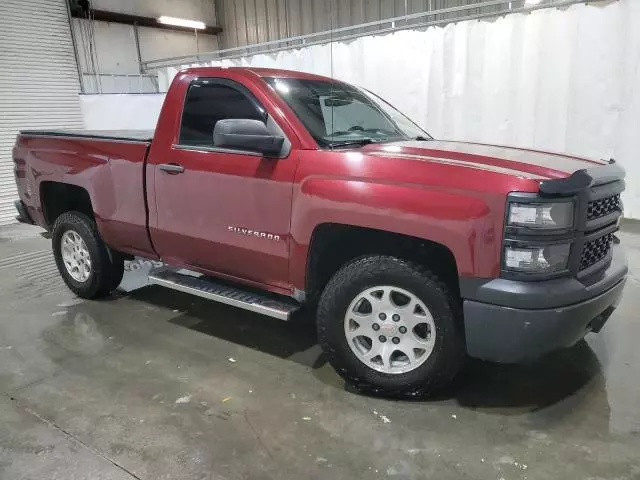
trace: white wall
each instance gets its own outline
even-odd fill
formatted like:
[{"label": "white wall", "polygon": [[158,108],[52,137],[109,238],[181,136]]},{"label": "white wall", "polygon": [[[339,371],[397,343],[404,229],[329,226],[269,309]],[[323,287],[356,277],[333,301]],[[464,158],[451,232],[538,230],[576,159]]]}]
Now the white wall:
[{"label": "white wall", "polygon": [[[114,23],[102,22],[94,22],[93,26],[95,34],[95,47],[97,54],[98,67],[101,72],[113,74],[131,74],[139,72],[139,65],[135,42],[134,30],[132,26]],[[84,49],[89,47],[82,34],[82,28],[88,25],[87,21],[79,19],[73,19],[73,28],[77,44],[79,64],[82,72],[87,72],[92,68],[87,63]]]},{"label": "white wall", "polygon": [[139,27],[139,38],[141,54],[143,61],[154,59],[171,57],[183,55],[193,54],[197,52],[210,52],[218,49],[217,36],[197,34],[197,38],[193,33],[172,31],[145,27]]},{"label": "white wall", "polygon": [[[127,78],[122,74],[138,74],[140,70],[133,26],[106,22],[93,22],[94,44],[99,72],[114,76],[100,76],[100,86],[95,80],[95,75],[85,76],[85,89],[88,93],[139,92],[156,91],[156,87],[150,78]],[[203,21],[208,25],[216,25],[214,0],[182,0],[178,1],[164,0],[92,0],[93,8],[155,18],[164,15]],[[161,58],[218,50],[218,40],[216,36],[199,34],[146,27],[138,27],[138,34],[141,60],[145,61]],[[73,19],[73,26],[81,71],[94,73],[92,66],[87,64],[85,51],[89,48],[88,36],[82,34],[82,26],[88,26],[88,21],[80,19]]]},{"label": "white wall", "polygon": [[[436,137],[531,147],[599,158],[614,158],[627,169],[627,191],[624,196],[626,217],[640,218],[640,27],[640,0],[620,0],[616,2],[579,4],[563,9],[546,9],[527,14],[514,14],[490,21],[467,21],[420,31],[403,31],[386,35],[364,37],[347,42],[335,42],[333,46],[321,45],[269,55],[257,55],[237,60],[223,60],[209,65],[240,65],[292,69],[332,76],[363,86],[379,94],[407,113]],[[177,70],[169,68],[161,77],[161,90],[166,87]]]},{"label": "white wall", "polygon": [[164,98],[165,94],[104,94],[102,95],[79,95],[80,105],[85,128],[91,130],[125,130],[129,129],[148,130],[154,130]]}]

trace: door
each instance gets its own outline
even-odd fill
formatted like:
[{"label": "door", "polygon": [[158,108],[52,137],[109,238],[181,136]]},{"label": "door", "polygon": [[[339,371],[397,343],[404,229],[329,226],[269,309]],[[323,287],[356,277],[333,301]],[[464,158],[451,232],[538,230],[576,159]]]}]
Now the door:
[{"label": "door", "polygon": [[228,79],[197,79],[192,82],[187,91],[177,143],[169,148],[165,158],[153,158],[156,216],[155,226],[150,219],[153,245],[164,261],[174,265],[181,265],[212,273],[221,273],[242,279],[283,288],[289,285],[288,268],[292,186],[298,157],[290,149],[290,142],[284,141],[289,151],[284,158],[266,158],[258,153],[215,148],[213,141],[213,129],[218,120],[233,118],[255,119],[265,122],[270,130],[284,134],[251,92],[240,84]]}]

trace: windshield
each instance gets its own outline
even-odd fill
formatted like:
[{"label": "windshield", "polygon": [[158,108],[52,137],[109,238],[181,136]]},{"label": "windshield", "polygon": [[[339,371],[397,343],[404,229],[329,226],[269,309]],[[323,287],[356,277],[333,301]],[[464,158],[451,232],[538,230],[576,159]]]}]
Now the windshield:
[{"label": "windshield", "polygon": [[350,145],[414,139],[423,140],[432,138],[413,122],[388,103],[370,92],[339,82],[290,78],[264,78],[293,110],[310,133],[321,147],[332,148],[343,145]]}]

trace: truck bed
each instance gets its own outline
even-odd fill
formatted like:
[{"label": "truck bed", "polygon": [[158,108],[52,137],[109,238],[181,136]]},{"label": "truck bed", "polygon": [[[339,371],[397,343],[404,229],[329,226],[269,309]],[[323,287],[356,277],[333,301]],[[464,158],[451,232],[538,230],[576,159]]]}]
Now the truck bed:
[{"label": "truck bed", "polygon": [[26,136],[43,136],[66,137],[76,137],[98,140],[105,140],[148,143],[152,141],[154,134],[154,130],[24,130],[19,133]]},{"label": "truck bed", "polygon": [[20,133],[14,151],[16,182],[23,203],[29,216],[36,224],[48,229],[52,227],[56,214],[49,215],[43,204],[55,205],[56,199],[72,199],[86,196],[90,202],[94,217],[103,240],[112,248],[122,252],[151,258],[155,255],[148,236],[147,223],[145,172],[145,161],[150,148],[154,131],[130,130],[120,131],[70,130],[25,130]]}]

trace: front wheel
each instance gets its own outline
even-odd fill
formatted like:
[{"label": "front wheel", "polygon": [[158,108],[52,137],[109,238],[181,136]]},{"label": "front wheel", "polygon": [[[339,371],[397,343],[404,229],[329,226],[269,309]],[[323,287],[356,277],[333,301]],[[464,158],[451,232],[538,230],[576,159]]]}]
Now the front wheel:
[{"label": "front wheel", "polygon": [[58,269],[67,286],[79,297],[91,299],[106,296],[117,287],[122,279],[124,270],[124,261],[123,256],[110,250],[103,241],[100,236],[94,221],[82,213],[73,211],[64,213],[57,218],[52,229],[52,244],[54,256]]},{"label": "front wheel", "polygon": [[320,343],[336,371],[357,388],[392,395],[415,394],[431,394],[449,384],[460,369],[464,356],[464,336],[458,300],[449,287],[433,273],[419,265],[389,256],[367,256],[355,260],[338,271],[327,285],[318,305],[318,334]]}]

